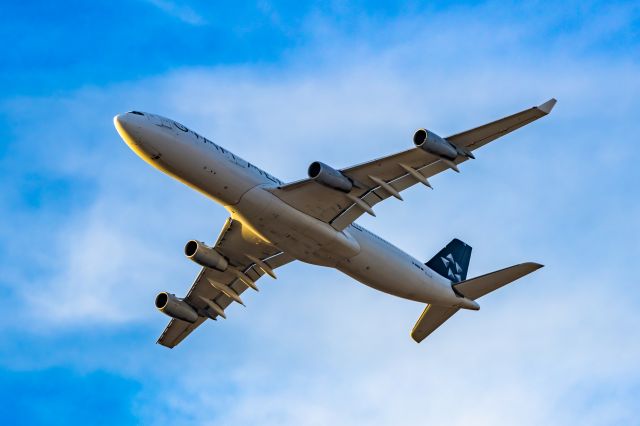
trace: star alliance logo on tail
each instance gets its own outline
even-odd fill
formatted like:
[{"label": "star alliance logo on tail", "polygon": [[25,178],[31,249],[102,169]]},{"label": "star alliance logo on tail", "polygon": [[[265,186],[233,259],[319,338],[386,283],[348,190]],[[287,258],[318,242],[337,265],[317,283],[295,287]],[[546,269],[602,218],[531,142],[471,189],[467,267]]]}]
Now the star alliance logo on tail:
[{"label": "star alliance logo on tail", "polygon": [[451,253],[450,253],[445,257],[440,258],[444,264],[445,268],[447,268],[447,275],[452,281],[459,282],[461,281],[461,275],[462,269],[458,263],[456,262]]}]

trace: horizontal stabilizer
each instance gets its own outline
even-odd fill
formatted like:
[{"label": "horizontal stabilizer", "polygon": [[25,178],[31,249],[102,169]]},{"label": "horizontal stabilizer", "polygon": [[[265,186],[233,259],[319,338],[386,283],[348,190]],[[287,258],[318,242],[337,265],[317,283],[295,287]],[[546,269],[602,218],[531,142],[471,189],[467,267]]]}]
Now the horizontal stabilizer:
[{"label": "horizontal stabilizer", "polygon": [[424,310],[418,321],[416,323],[412,331],[411,336],[415,341],[419,343],[435,330],[460,309],[456,307],[446,307],[429,304]]},{"label": "horizontal stabilizer", "polygon": [[516,265],[464,281],[454,284],[455,291],[470,299],[475,300],[516,280],[544,266],[531,262]]},{"label": "horizontal stabilizer", "polygon": [[[500,270],[454,284],[453,285],[456,292],[469,299],[475,300],[516,280],[542,267],[543,265],[531,262],[516,265]],[[423,340],[459,310],[458,307],[437,306],[428,304],[413,329],[411,335],[414,340],[419,343]]]}]

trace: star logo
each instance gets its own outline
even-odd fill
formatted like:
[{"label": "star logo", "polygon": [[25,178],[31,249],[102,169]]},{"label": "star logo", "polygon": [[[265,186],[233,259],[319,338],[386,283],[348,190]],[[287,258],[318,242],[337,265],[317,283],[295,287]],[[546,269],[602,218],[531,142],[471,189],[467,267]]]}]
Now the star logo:
[{"label": "star logo", "polygon": [[452,281],[457,282],[461,281],[461,275],[462,269],[458,263],[456,262],[451,253],[450,253],[445,257],[441,257],[442,262],[447,270],[447,275]]}]

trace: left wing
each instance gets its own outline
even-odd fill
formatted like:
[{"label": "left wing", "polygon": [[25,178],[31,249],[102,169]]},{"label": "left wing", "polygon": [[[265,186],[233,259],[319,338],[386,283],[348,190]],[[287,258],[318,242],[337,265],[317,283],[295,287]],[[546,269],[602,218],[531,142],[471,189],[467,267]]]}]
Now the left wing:
[{"label": "left wing", "polygon": [[371,207],[391,196],[401,199],[400,192],[419,182],[431,187],[427,179],[450,168],[458,171],[457,165],[467,160],[470,152],[481,147],[490,142],[548,114],[557,102],[554,98],[542,104],[522,111],[470,130],[444,138],[455,146],[467,152],[467,156],[461,154],[453,161],[443,159],[418,148],[414,148],[351,167],[339,171],[356,184],[348,194],[321,185],[311,179],[306,179],[279,187],[271,190],[274,194],[293,207],[331,225],[338,230],[344,229],[365,212],[375,215]]},{"label": "left wing", "polygon": [[215,249],[229,260],[229,268],[224,272],[205,267],[201,270],[184,300],[192,306],[198,312],[199,316],[195,323],[191,323],[178,319],[172,318],[156,343],[171,348],[177,345],[208,318],[215,320],[220,316],[226,317],[225,310],[233,301],[244,304],[240,296],[249,287],[255,287],[255,283],[264,273],[273,274],[273,270],[294,260],[293,258],[269,244],[239,222],[229,218],[225,224],[215,245]]}]

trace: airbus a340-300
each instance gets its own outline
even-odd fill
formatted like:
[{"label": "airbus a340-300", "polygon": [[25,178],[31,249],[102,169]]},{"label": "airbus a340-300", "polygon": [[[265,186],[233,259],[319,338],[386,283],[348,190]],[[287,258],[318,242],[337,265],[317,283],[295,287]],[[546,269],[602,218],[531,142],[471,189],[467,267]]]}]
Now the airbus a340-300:
[{"label": "airbus a340-300", "polygon": [[210,246],[198,240],[188,241],[184,249],[185,255],[202,268],[186,296],[182,299],[168,292],[160,292],[155,299],[156,308],[172,318],[157,342],[172,349],[207,319],[226,318],[228,306],[234,303],[245,305],[241,297],[246,289],[258,290],[256,282],[263,275],[276,276],[274,270],[295,260],[335,268],[366,285],[389,294],[427,304],[410,335],[419,343],[460,309],[479,310],[477,299],[542,267],[536,263],[522,263],[471,279],[466,278],[472,247],[455,238],[425,264],[355,223],[362,214],[374,215],[374,205],[390,197],[402,200],[401,192],[417,183],[432,187],[428,178],[447,170],[458,171],[459,164],[474,158],[473,151],[496,139],[548,114],[556,103],[554,98],[543,104],[467,131],[444,138],[426,129],[418,129],[413,136],[414,147],[382,158],[339,170],[317,161],[308,166],[308,178],[291,183],[285,183],[176,121],[158,115],[135,111],[117,115],[114,120],[117,131],[131,149],[148,163],[222,205],[230,214],[216,242]]}]

